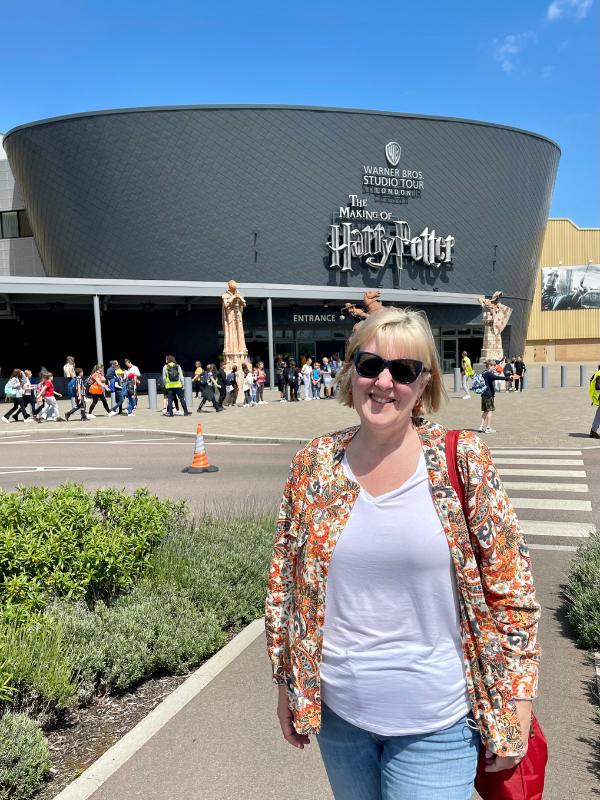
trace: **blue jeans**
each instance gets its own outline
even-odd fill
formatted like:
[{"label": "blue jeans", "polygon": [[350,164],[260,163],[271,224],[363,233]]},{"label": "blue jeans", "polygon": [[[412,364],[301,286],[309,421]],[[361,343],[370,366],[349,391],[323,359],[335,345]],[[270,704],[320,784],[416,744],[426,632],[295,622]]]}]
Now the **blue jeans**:
[{"label": "blue jeans", "polygon": [[599,405],[596,410],[595,416],[592,423],[591,428],[592,431],[597,432],[600,428],[600,405]]},{"label": "blue jeans", "polygon": [[467,716],[449,728],[432,733],[402,736],[384,736],[368,732],[345,721],[322,703],[322,730],[316,737],[334,796],[338,800],[470,800],[473,792],[477,762],[481,741],[473,721]]}]

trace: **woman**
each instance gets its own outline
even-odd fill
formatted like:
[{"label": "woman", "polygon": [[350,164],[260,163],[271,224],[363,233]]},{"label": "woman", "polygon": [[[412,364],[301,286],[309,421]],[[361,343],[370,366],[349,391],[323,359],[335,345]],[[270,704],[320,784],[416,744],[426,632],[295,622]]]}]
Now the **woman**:
[{"label": "woman", "polygon": [[[65,381],[65,386],[69,387],[68,386],[70,381],[75,378],[75,360],[73,356],[66,356],[66,362],[63,367],[63,374]],[[70,396],[71,407],[73,410],[76,406],[76,401],[74,397]]]},{"label": "woman", "polygon": [[102,364],[97,364],[89,378],[89,387],[88,392],[92,400],[87,416],[94,418],[93,412],[98,402],[101,402],[103,407],[107,414],[111,413],[104,393],[108,390],[104,375],[104,368]]},{"label": "woman", "polygon": [[26,410],[24,398],[24,393],[26,382],[26,377],[23,371],[15,368],[5,386],[4,392],[7,399],[12,401],[13,407],[1,417],[2,421],[6,423],[10,423],[12,415],[14,422],[18,421],[18,415],[22,414],[24,421],[30,421],[30,416]]},{"label": "woman", "polygon": [[257,404],[268,404],[264,399],[264,388],[266,380],[266,372],[264,366],[264,362],[260,361],[256,364],[255,376],[255,380],[257,392]]},{"label": "woman", "polygon": [[466,800],[471,797],[480,745],[487,747],[489,772],[513,767],[524,755],[530,726],[531,700],[535,697],[540,652],[536,639],[539,610],[531,580],[530,563],[521,529],[484,443],[474,433],[461,432],[458,445],[458,466],[470,509],[468,525],[448,475],[444,450],[445,429],[420,417],[422,412],[436,411],[445,394],[435,346],[426,318],[415,311],[386,308],[362,321],[349,340],[346,358],[338,378],[340,402],[357,410],[360,426],[315,439],[293,459],[280,511],[266,605],[267,644],[279,693],[278,715],[285,740],[301,750],[315,733],[336,800],[431,800]]}]

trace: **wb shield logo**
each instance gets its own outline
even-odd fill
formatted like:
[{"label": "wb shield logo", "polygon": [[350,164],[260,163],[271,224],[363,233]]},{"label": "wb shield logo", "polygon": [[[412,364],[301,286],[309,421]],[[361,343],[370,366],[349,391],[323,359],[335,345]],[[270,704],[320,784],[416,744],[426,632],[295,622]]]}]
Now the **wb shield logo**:
[{"label": "wb shield logo", "polygon": [[395,167],[398,165],[401,155],[401,146],[397,142],[393,141],[386,144],[385,150],[386,158],[391,167]]}]

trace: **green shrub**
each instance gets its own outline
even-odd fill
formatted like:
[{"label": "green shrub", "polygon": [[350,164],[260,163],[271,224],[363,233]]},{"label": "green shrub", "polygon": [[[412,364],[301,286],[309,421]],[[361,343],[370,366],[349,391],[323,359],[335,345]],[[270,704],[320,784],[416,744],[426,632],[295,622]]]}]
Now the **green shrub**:
[{"label": "green shrub", "polygon": [[579,549],[569,568],[568,583],[565,594],[568,602],[568,615],[577,637],[578,643],[584,647],[600,651],[600,532],[596,531]]},{"label": "green shrub", "polygon": [[56,603],[47,610],[62,631],[64,652],[78,686],[80,701],[85,702],[97,691],[119,692],[127,690],[146,678],[158,673],[184,673],[220,648],[227,641],[215,614],[209,611],[199,610],[182,592],[167,588],[151,593],[143,588],[136,588],[128,595],[121,597],[110,608],[100,602],[92,612],[84,604]]},{"label": "green shrub", "polygon": [[42,732],[35,722],[23,714],[6,713],[0,720],[0,800],[30,800],[31,796],[50,769],[50,757],[48,747]]},{"label": "green shrub", "polygon": [[98,599],[109,599],[119,593],[129,590],[140,573],[151,550],[173,527],[182,523],[184,516],[184,504],[160,500],[143,488],[132,495],[112,489],[102,489],[93,494],[80,485],[66,484],[52,490],[41,487],[20,487],[14,492],[0,491],[0,564],[2,568],[2,579],[0,583],[0,618],[23,620],[33,612],[41,610],[52,597],[65,597],[90,603]]},{"label": "green shrub", "polygon": [[140,582],[150,591],[154,588],[175,586],[184,592],[198,608],[214,611],[222,627],[229,628],[255,619],[264,613],[264,603],[269,564],[272,552],[274,520],[269,516],[223,519],[205,516],[190,524],[173,530],[153,552]]},{"label": "green shrub", "polygon": [[71,666],[65,654],[60,630],[42,615],[34,623],[23,625],[12,623],[0,626],[0,680],[5,686],[4,700],[10,703],[11,711],[24,711],[44,726],[52,724],[65,708],[73,705],[77,698],[76,688],[71,679]]}]

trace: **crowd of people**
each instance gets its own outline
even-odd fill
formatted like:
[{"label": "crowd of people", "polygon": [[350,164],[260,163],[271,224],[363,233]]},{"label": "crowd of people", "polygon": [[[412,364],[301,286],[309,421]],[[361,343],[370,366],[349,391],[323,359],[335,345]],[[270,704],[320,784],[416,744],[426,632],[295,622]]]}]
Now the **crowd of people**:
[{"label": "crowd of people", "polygon": [[[76,365],[74,357],[68,355],[63,370],[66,388],[65,395],[70,401],[70,409],[61,417],[57,400],[64,395],[55,389],[53,373],[43,367],[35,377],[29,369],[14,368],[4,387],[5,398],[13,405],[0,419],[3,423],[18,422],[20,417],[24,422],[65,422],[78,413],[82,422],[95,418],[94,411],[99,401],[109,417],[121,414],[134,417],[137,404],[137,392],[140,381],[140,370],[128,359],[124,359],[124,367],[116,360],[111,361],[105,373],[103,364],[96,364],[91,372],[86,376],[83,369]],[[114,400],[110,406],[107,401],[107,394]]]},{"label": "crowd of people", "polygon": [[294,359],[285,360],[279,355],[275,361],[275,383],[280,395],[280,402],[292,402],[302,400],[332,399],[336,393],[335,378],[342,365],[339,354],[335,353],[330,358],[325,356],[320,361],[307,354],[302,355],[298,365]]}]

